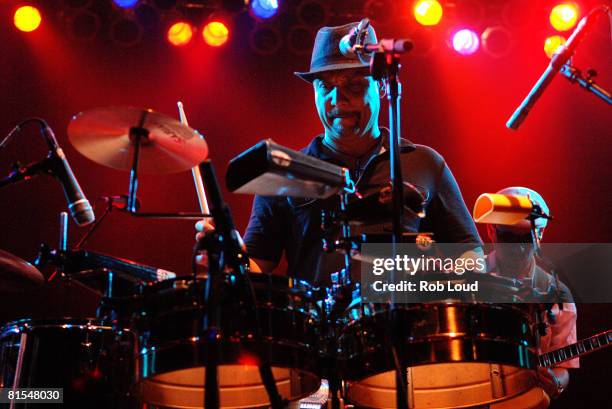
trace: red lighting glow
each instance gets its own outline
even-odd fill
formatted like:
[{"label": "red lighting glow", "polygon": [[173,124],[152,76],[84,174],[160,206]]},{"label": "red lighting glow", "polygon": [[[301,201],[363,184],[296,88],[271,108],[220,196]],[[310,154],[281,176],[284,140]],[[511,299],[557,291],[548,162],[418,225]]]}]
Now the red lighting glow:
[{"label": "red lighting glow", "polygon": [[249,354],[244,353],[239,357],[238,362],[240,365],[249,366],[256,366],[259,364],[259,360],[256,356]]}]

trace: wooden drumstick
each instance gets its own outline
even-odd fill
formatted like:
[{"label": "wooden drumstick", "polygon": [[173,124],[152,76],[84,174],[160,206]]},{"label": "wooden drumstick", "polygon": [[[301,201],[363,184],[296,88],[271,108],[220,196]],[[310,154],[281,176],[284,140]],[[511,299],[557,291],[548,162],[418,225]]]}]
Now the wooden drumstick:
[{"label": "wooden drumstick", "polygon": [[[195,166],[191,169],[196,191],[201,212],[205,214],[210,214],[210,212],[208,204],[200,170],[198,166]],[[188,126],[188,122],[184,110],[182,101],[178,101],[177,104],[181,123]]]}]

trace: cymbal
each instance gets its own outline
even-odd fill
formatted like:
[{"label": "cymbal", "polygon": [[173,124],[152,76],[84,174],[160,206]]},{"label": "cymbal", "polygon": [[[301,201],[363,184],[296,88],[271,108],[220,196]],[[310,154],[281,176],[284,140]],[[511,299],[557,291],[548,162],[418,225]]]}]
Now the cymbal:
[{"label": "cymbal", "polygon": [[130,135],[130,128],[140,127],[148,131],[148,137],[141,139],[138,172],[143,173],[156,174],[171,173],[188,170],[205,160],[208,155],[208,146],[200,134],[195,130],[170,117],[152,110],[133,107],[106,107],[80,112],[73,117],[68,127],[68,136],[74,147],[86,157],[102,165],[121,170],[130,170],[133,162],[134,143]]},{"label": "cymbal", "polygon": [[0,249],[0,293],[7,293],[23,291],[36,288],[44,283],[44,277],[40,271],[31,264],[12,254]]}]

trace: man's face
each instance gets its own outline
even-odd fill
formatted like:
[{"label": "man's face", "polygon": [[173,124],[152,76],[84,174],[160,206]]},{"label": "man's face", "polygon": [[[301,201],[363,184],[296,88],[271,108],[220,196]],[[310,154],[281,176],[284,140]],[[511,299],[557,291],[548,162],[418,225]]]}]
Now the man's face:
[{"label": "man's face", "polygon": [[497,225],[489,225],[488,230],[489,236],[494,246],[496,257],[503,265],[505,269],[507,269],[517,275],[527,273],[527,270],[531,265],[535,252],[535,246],[533,240],[530,224],[527,221],[526,225],[507,226]]},{"label": "man's face", "polygon": [[315,92],[315,103],[319,117],[326,131],[326,136],[336,139],[350,139],[355,137],[360,138],[378,127],[378,116],[380,108],[380,101],[378,84],[369,75],[365,75],[363,70],[349,70],[323,72],[313,83]]}]

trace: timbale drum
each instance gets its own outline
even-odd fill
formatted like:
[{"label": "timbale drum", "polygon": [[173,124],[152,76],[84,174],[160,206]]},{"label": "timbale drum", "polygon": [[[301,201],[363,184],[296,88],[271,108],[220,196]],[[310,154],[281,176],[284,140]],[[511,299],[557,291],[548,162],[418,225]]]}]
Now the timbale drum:
[{"label": "timbale drum", "polygon": [[437,303],[399,305],[393,316],[386,306],[354,302],[345,314],[345,324],[339,337],[339,349],[343,378],[347,380],[345,394],[348,401],[362,408],[396,408],[395,368],[391,352],[391,345],[395,345],[401,365],[407,368],[409,407],[417,409],[475,407],[489,404],[491,408],[538,408],[547,406],[548,400],[542,389],[538,387],[535,371],[537,336],[534,320],[538,308],[536,304]]},{"label": "timbale drum", "polygon": [[256,325],[251,304],[237,296],[233,275],[224,274],[222,287],[218,293],[223,294],[217,316],[217,330],[214,344],[207,339],[204,323],[206,311],[204,297],[206,280],[180,279],[168,280],[145,289],[139,309],[134,318],[134,331],[138,334],[136,387],[138,396],[148,405],[176,408],[201,408],[204,402],[205,369],[211,353],[217,361],[221,408],[256,408],[269,406],[269,398],[260,377],[257,365],[261,352],[270,363],[278,390],[283,398],[295,401],[316,391],[321,384],[317,371],[319,352],[319,312],[310,287],[307,283],[285,277],[263,274],[250,274],[259,321],[260,344],[256,339]]},{"label": "timbale drum", "polygon": [[[133,338],[130,332],[103,325],[97,319],[67,319],[37,320],[26,319],[9,323],[3,327],[0,333],[0,388],[63,388],[63,403],[56,407],[103,408],[126,408],[129,403],[128,392],[132,368],[131,363],[133,344]],[[37,403],[20,403],[13,406],[17,408],[39,407]]]}]

